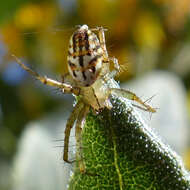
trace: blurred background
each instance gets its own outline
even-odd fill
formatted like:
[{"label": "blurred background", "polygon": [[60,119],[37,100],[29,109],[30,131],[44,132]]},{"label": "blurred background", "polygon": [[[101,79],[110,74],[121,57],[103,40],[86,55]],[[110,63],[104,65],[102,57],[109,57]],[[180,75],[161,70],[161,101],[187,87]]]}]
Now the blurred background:
[{"label": "blurred background", "polygon": [[[34,141],[33,150],[39,146],[36,140],[28,142],[34,136],[33,129],[42,127],[50,138],[49,144],[53,147],[52,139],[63,138],[64,125],[61,124],[61,118],[67,116],[73,105],[73,98],[53,89],[40,84],[19,67],[10,55],[14,54],[26,64],[41,74],[60,80],[62,75],[68,72],[66,60],[69,39],[75,29],[76,25],[86,24],[91,28],[102,26],[108,29],[106,33],[106,42],[109,55],[118,58],[119,62],[125,69],[117,78],[122,86],[129,89],[146,100],[153,95],[157,95],[149,103],[154,107],[159,108],[157,113],[147,119],[156,132],[181,155],[186,165],[190,169],[190,98],[190,0],[98,0],[94,1],[84,0],[7,0],[1,2],[0,11],[0,190],[19,189],[37,189],[36,187],[24,188],[23,183],[35,173],[24,173],[30,167],[26,164],[23,170],[18,169],[24,163],[23,158],[28,156],[29,147],[22,148],[27,144]],[[44,133],[42,129],[37,139],[44,140]],[[56,157],[61,162],[61,153]],[[54,184],[48,189],[57,189]],[[55,130],[54,137],[48,135]],[[60,128],[55,127],[60,120]],[[50,118],[56,122],[49,123]],[[48,158],[44,157],[43,163]],[[32,156],[36,153],[31,151]]]}]

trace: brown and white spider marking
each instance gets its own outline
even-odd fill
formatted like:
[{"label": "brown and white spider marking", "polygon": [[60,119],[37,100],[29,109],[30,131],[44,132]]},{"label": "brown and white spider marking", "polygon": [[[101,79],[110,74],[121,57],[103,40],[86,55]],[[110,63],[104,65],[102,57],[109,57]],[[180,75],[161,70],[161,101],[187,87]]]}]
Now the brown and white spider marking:
[{"label": "brown and white spider marking", "polygon": [[[129,91],[123,89],[115,88],[110,88],[106,83],[116,75],[119,70],[119,65],[117,59],[109,57],[106,49],[104,31],[103,27],[99,27],[90,30],[87,25],[83,25],[78,28],[70,38],[68,54],[67,60],[69,72],[64,78],[64,82],[59,82],[55,80],[40,75],[23,64],[17,57],[13,55],[17,62],[21,67],[32,75],[44,84],[56,87],[60,89],[65,93],[73,94],[80,97],[69,118],[68,118],[65,130],[64,146],[64,150],[63,159],[65,162],[72,163],[68,158],[68,152],[70,132],[76,120],[75,134],[76,140],[76,158],[79,163],[79,168],[81,172],[85,173],[85,166],[82,158],[81,143],[81,134],[84,124],[86,116],[91,108],[97,112],[106,107],[109,109],[112,107],[109,101],[109,96],[113,93],[131,100],[135,101],[141,105],[140,108],[146,111],[154,113],[156,110],[148,105],[133,93]],[[116,70],[110,71],[110,63],[113,62]],[[96,31],[99,33],[97,35],[91,31]]]}]

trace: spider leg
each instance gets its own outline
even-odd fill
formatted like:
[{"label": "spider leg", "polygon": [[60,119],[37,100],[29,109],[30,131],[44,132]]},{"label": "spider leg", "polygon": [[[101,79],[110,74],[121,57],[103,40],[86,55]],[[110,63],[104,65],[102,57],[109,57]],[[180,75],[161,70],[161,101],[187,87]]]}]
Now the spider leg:
[{"label": "spider leg", "polygon": [[108,62],[112,61],[114,63],[114,67],[115,71],[114,69],[113,71],[109,73],[109,77],[112,78],[120,72],[120,67],[118,61],[115,57],[111,57],[111,59],[108,55],[108,53],[106,47],[105,35],[104,33],[105,29],[103,27],[99,27],[97,28],[98,32],[98,37],[100,41],[101,49],[102,47],[103,51],[104,62]]},{"label": "spider leg", "polygon": [[142,105],[144,107],[136,106],[137,107],[145,111],[151,112],[154,113],[157,111],[155,110],[157,109],[153,108],[144,102],[134,93],[124,89],[120,89],[112,88],[110,89],[110,93],[114,93],[118,95],[133,101],[135,101]]},{"label": "spider leg", "polygon": [[112,60],[114,64],[114,68],[116,68],[110,72],[106,73],[106,74],[101,76],[102,78],[105,82],[106,83],[111,79],[115,77],[120,71],[120,67],[117,59],[113,57],[114,58],[109,58],[109,60]]},{"label": "spider leg", "polygon": [[102,27],[97,27],[96,30],[98,30],[98,39],[99,37],[100,45],[101,47],[104,52],[103,54],[104,58],[104,59],[108,59],[108,53],[106,47],[105,36],[104,31],[106,30]]},{"label": "spider leg", "polygon": [[64,145],[64,149],[63,160],[68,163],[72,163],[74,161],[69,161],[68,158],[69,141],[70,135],[71,130],[74,125],[74,123],[79,114],[84,107],[84,103],[83,105],[82,101],[79,100],[71,114],[68,119],[67,122],[65,130]]},{"label": "spider leg", "polygon": [[118,62],[118,61],[119,60],[114,57],[108,59],[111,60],[114,64],[114,70],[109,73],[109,77],[112,78],[114,78],[121,70],[120,71],[120,66]]},{"label": "spider leg", "polygon": [[88,114],[89,110],[90,107],[87,105],[85,105],[82,111],[79,113],[76,125],[76,129],[75,133],[76,139],[76,155],[78,162],[79,168],[81,173],[85,173],[86,172],[85,167],[82,156],[82,139],[81,135],[83,127],[85,122],[86,116]]},{"label": "spider leg", "polygon": [[12,55],[12,56],[21,67],[33,76],[42,83],[46,85],[56,87],[63,90],[65,94],[66,93],[72,93],[76,95],[79,95],[79,91],[81,90],[77,89],[79,88],[73,87],[71,85],[57,81],[52,79],[45,76],[41,76],[36,72],[31,69],[21,62],[20,59],[19,59],[14,55]]}]

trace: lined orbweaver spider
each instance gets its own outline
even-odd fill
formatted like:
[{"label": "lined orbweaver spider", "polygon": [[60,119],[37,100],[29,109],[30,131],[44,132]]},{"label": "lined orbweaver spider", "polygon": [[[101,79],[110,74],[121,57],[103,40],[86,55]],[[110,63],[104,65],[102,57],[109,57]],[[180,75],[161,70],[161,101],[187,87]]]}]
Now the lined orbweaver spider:
[{"label": "lined orbweaver spider", "polygon": [[[132,92],[123,89],[117,88],[109,88],[108,85],[104,85],[110,80],[113,79],[115,75],[119,72],[120,69],[117,58],[110,58],[107,51],[105,42],[104,29],[103,27],[99,27],[90,30],[87,25],[83,25],[78,27],[78,28],[70,38],[67,60],[68,65],[69,73],[64,76],[63,83],[52,79],[45,76],[41,76],[36,72],[32,70],[21,62],[14,54],[13,56],[16,61],[21,67],[32,75],[43,84],[61,89],[63,93],[67,93],[72,94],[78,97],[78,101],[67,121],[66,127],[65,129],[64,146],[63,160],[68,163],[73,163],[68,158],[68,154],[70,133],[73,126],[76,120],[75,132],[76,142],[76,158],[78,161],[80,172],[85,173],[85,167],[82,156],[81,147],[81,135],[85,120],[90,108],[97,112],[105,108],[111,109],[113,107],[109,101],[109,96],[114,93],[127,99],[135,101],[142,106],[137,106],[146,111],[154,113],[156,110],[148,105]],[[110,72],[110,64],[112,61],[114,64],[114,70]],[[97,31],[97,35],[92,31]]]}]

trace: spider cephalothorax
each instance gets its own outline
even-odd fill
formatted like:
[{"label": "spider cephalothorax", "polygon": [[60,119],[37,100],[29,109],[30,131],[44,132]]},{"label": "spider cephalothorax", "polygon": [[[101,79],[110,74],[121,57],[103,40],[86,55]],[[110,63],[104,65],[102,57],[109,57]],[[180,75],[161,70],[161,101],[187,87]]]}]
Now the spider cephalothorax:
[{"label": "spider cephalothorax", "polygon": [[[64,151],[63,158],[65,162],[71,163],[68,158],[68,152],[70,132],[76,120],[75,136],[76,138],[76,158],[78,161],[79,168],[81,172],[85,172],[85,165],[82,156],[81,141],[81,137],[82,129],[84,125],[86,116],[91,108],[97,112],[105,107],[111,109],[112,106],[109,101],[109,98],[112,93],[114,93],[125,98],[135,101],[142,106],[137,106],[146,111],[154,113],[155,109],[151,107],[141,100],[140,98],[130,91],[118,88],[111,88],[108,84],[110,79],[112,79],[116,75],[119,70],[119,66],[118,62],[116,58],[110,58],[107,52],[105,43],[104,30],[101,26],[90,30],[87,25],[83,25],[78,28],[71,37],[69,44],[68,56],[67,59],[69,74],[65,75],[63,82],[56,81],[46,77],[41,76],[23,64],[17,57],[13,55],[17,62],[23,69],[27,71],[44,84],[56,87],[60,89],[65,93],[73,94],[80,97],[69,118],[68,118],[65,130],[64,147]],[[110,63],[113,62],[115,67],[114,71],[110,71]],[[91,31],[97,31],[99,35],[97,35]]]}]

